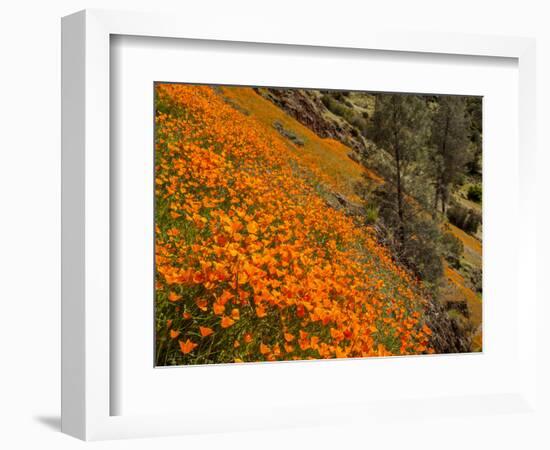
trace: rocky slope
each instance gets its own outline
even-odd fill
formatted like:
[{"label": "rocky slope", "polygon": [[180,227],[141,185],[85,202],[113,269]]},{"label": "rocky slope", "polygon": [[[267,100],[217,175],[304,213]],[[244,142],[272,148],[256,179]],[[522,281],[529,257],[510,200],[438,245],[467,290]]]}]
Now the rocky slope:
[{"label": "rocky slope", "polygon": [[[312,90],[273,88],[255,88],[256,92],[272,102],[288,114],[323,138],[331,138],[339,141],[353,150],[359,155],[366,150],[365,141],[358,130],[354,126],[331,112],[325,105],[322,100],[323,97],[320,91]],[[352,158],[358,155],[350,155]]]}]

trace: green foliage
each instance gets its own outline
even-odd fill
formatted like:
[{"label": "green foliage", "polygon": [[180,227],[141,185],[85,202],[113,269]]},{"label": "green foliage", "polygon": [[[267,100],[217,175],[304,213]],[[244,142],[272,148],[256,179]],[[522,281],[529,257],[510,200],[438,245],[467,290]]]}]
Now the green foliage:
[{"label": "green foliage", "polygon": [[467,194],[467,198],[472,201],[477,203],[481,203],[482,201],[482,186],[479,184],[475,184],[477,185],[473,185],[469,186]]},{"label": "green foliage", "polygon": [[377,223],[379,216],[379,210],[377,206],[371,203],[370,203],[365,206],[364,211],[365,224],[370,225]]},{"label": "green foliage", "polygon": [[466,330],[471,327],[467,319],[462,312],[456,309],[451,309],[447,312],[450,319],[455,322],[457,326],[461,329]]},{"label": "green foliage", "polygon": [[368,130],[368,121],[363,116],[358,114],[354,114],[353,118],[350,120],[350,124],[354,126],[363,136],[367,136]]},{"label": "green foliage", "polygon": [[467,97],[466,102],[470,128],[470,141],[469,158],[466,164],[468,171],[471,175],[481,175],[482,169],[482,97]]},{"label": "green foliage", "polygon": [[325,107],[334,114],[342,118],[357,130],[356,134],[360,134],[363,136],[367,136],[368,124],[368,113],[366,118],[362,113],[356,112],[353,105],[345,96],[343,92],[332,92],[330,93],[326,93],[320,98]]},{"label": "green foliage", "polygon": [[433,116],[431,128],[431,140],[430,153],[431,163],[428,168],[432,175],[435,188],[434,209],[437,210],[440,202],[442,211],[445,211],[446,204],[449,202],[450,192],[453,186],[459,182],[464,171],[468,158],[469,124],[466,112],[466,101],[464,97],[452,96],[444,96],[439,99],[437,107]]},{"label": "green foliage", "polygon": [[481,223],[481,215],[474,210],[457,204],[453,204],[447,211],[447,216],[450,222],[456,226],[467,232],[472,234],[476,233]]},{"label": "green foliage", "polygon": [[322,102],[328,110],[335,114],[344,118],[351,115],[350,108],[349,108],[329,94],[324,94],[321,98]]},{"label": "green foliage", "polygon": [[429,114],[426,103],[422,98],[414,95],[390,94],[381,94],[376,97],[375,112],[370,123],[369,136],[378,147],[383,149],[389,154],[387,169],[382,175],[388,182],[385,187],[387,195],[385,197],[386,208],[395,211],[397,236],[401,246],[405,245],[408,215],[406,210],[408,206],[406,198],[408,187],[415,179],[410,177],[421,152],[425,144],[429,130]]},{"label": "green foliage", "polygon": [[[478,133],[474,143],[481,143],[481,101],[470,102],[469,98],[454,96],[426,96],[391,94],[376,94],[374,112],[368,119],[367,135],[370,141],[363,163],[381,175],[387,182],[373,192],[364,192],[363,197],[368,202],[376,204],[377,218],[368,211],[367,224],[375,221],[380,232],[382,241],[391,248],[396,258],[426,282],[437,285],[443,273],[442,259],[446,259],[453,268],[461,268],[464,247],[462,242],[450,233],[441,231],[437,213],[430,216],[429,211],[439,209],[448,215],[450,221],[467,232],[475,234],[481,223],[481,215],[474,210],[455,205],[448,207],[453,189],[465,182],[468,161],[472,158],[472,151],[479,148],[472,143],[472,129]],[[475,185],[475,189],[481,201],[481,185]]]},{"label": "green foliage", "polygon": [[453,267],[458,269],[461,265],[461,257],[464,251],[464,247],[462,242],[450,232],[444,232],[441,237],[442,253],[445,258],[451,265]]},{"label": "green foliage", "polygon": [[369,130],[369,137],[377,146],[395,156],[401,163],[405,164],[417,160],[419,153],[424,147],[429,134],[429,112],[425,100],[415,95],[391,94],[379,94],[376,98],[375,111],[371,120]]},{"label": "green foliage", "polygon": [[463,271],[467,279],[470,283],[474,291],[475,291],[481,294],[483,286],[482,269],[471,264],[465,261],[462,266]]},{"label": "green foliage", "polygon": [[305,146],[305,141],[302,137],[298,136],[295,132],[289,129],[286,129],[280,121],[277,120],[273,122],[273,127],[284,137],[288,139],[292,142],[298,146]]},{"label": "green foliage", "polygon": [[404,220],[401,221],[397,210],[394,206],[396,202],[396,194],[392,187],[387,183],[374,191],[372,195],[372,200],[378,207],[378,213],[382,238],[386,245],[391,248],[399,261],[419,276],[423,280],[435,285],[444,272],[441,259],[442,255],[440,241],[441,235],[439,228],[435,222],[418,214],[418,210],[409,203],[404,203]]},{"label": "green foliage", "polygon": [[402,256],[408,266],[413,268],[420,278],[432,284],[436,284],[443,274],[443,268],[441,256],[441,249],[439,244],[440,232],[436,224],[430,220],[417,220],[409,220],[406,228],[407,238],[402,249]]}]

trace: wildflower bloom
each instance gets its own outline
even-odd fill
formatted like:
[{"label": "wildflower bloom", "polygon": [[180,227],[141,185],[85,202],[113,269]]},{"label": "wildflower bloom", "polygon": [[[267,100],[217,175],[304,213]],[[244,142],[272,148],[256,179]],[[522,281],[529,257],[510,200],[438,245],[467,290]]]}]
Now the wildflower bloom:
[{"label": "wildflower bloom", "polygon": [[199,330],[202,337],[205,337],[210,335],[214,333],[214,332],[211,328],[207,327],[199,326]]},{"label": "wildflower bloom", "polygon": [[[156,90],[155,196],[156,200],[155,232],[156,306],[162,332],[169,328],[172,339],[180,338],[179,345],[160,348],[171,355],[166,360],[182,363],[242,362],[268,360],[359,357],[430,353],[428,342],[431,331],[422,320],[424,303],[418,281],[394,261],[389,251],[378,243],[372,231],[327,204],[318,186],[339,188],[315,163],[298,154],[273,130],[230,106],[220,94],[210,87],[158,83]],[[166,345],[157,329],[158,346]]]},{"label": "wildflower bloom", "polygon": [[176,339],[180,334],[181,332],[178,330],[170,330],[170,336],[172,339]]},{"label": "wildflower bloom", "polygon": [[174,302],[175,302],[181,299],[182,297],[182,296],[177,294],[173,292],[170,292],[168,296],[169,301]]},{"label": "wildflower bloom", "polygon": [[233,325],[235,322],[234,320],[227,316],[224,316],[221,321],[220,324],[222,328],[227,328]]},{"label": "wildflower bloom", "polygon": [[185,342],[180,340],[179,343],[181,351],[183,354],[187,354],[194,350],[194,349],[199,345],[195,343],[188,339]]}]

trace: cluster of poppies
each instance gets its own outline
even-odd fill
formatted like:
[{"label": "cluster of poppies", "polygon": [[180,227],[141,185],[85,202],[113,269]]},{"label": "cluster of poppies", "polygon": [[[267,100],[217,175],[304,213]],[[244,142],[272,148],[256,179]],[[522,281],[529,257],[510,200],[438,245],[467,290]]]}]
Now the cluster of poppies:
[{"label": "cluster of poppies", "polygon": [[371,230],[329,206],[316,186],[315,173],[303,167],[298,157],[278,133],[232,107],[211,87],[159,83],[156,87],[155,189],[156,199],[155,235],[156,271],[156,348],[158,365],[193,364],[378,356],[430,353],[429,342],[430,330],[423,322],[424,300],[417,280],[393,261],[389,252],[377,242]]}]

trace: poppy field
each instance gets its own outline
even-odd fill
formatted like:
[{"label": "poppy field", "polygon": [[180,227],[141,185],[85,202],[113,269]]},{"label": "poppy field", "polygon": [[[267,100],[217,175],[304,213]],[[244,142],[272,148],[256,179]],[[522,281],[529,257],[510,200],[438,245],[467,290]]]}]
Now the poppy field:
[{"label": "poppy field", "polygon": [[299,155],[299,145],[283,138],[278,131],[235,107],[212,86],[158,83],[155,87],[155,315],[156,365],[160,366],[428,354],[434,352],[430,345],[431,330],[424,320],[425,299],[419,279],[393,259],[389,250],[377,240],[373,230],[327,203],[325,191],[331,184],[330,176]]}]

